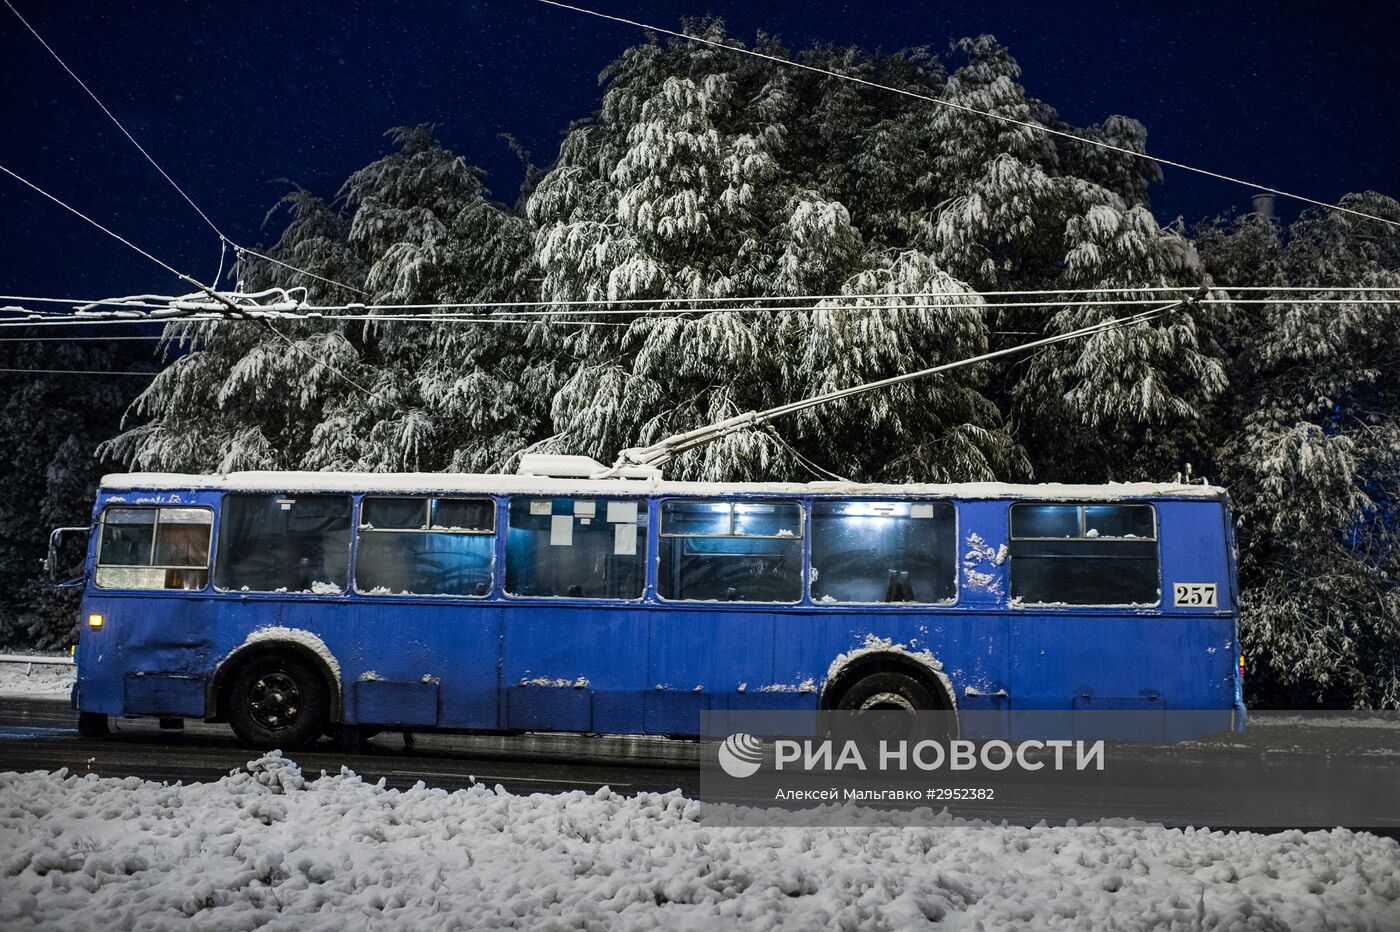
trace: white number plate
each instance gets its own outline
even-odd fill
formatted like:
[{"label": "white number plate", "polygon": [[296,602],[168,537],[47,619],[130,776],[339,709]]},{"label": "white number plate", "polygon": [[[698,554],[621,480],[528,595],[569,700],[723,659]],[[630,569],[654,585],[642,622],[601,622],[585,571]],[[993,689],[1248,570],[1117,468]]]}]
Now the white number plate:
[{"label": "white number plate", "polygon": [[1175,583],[1173,587],[1174,592],[1173,605],[1177,607],[1217,607],[1217,585],[1213,583]]}]

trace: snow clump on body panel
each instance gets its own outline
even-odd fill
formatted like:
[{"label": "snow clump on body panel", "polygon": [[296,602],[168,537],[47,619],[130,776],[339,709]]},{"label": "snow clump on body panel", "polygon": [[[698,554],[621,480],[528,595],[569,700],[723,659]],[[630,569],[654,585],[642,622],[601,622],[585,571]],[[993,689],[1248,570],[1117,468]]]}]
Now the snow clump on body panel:
[{"label": "snow clump on body panel", "polygon": [[826,928],[903,929],[944,922],[983,928],[1392,928],[1400,909],[1400,848],[1395,841],[1344,830],[1266,835],[1175,830],[1133,823],[1099,823],[1076,827],[1006,827],[931,814],[863,813],[861,828],[739,827],[728,823],[736,810],[689,800],[677,792],[623,797],[608,790],[518,796],[480,786],[453,792],[417,786],[402,792],[366,782],[347,770],[308,781],[296,765],[275,752],[214,783],[182,785],[44,772],[0,775],[0,834],[9,841],[0,862],[0,928],[183,929],[193,922],[220,929],[450,928],[792,929]]}]

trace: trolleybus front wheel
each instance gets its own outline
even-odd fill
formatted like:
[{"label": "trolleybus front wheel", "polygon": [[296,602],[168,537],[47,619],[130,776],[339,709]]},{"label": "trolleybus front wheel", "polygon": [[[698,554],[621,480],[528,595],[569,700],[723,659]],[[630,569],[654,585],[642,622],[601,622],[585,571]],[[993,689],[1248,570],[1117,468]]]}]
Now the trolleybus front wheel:
[{"label": "trolleybus front wheel", "polygon": [[229,724],[241,740],[259,747],[293,749],[311,744],[325,731],[329,714],[329,696],[323,677],[305,661],[287,654],[266,654],[254,658],[238,673],[231,686],[227,704]]}]

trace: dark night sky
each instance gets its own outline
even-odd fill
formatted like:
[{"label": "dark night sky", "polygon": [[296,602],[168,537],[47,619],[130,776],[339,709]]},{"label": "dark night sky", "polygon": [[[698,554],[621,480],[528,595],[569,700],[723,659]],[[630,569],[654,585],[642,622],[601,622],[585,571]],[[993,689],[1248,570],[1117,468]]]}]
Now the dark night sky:
[{"label": "dark night sky", "polygon": [[[12,0],[231,238],[251,243],[265,240],[258,226],[287,178],[329,196],[351,172],[385,152],[384,129],[397,125],[436,121],[445,144],[485,168],[496,195],[511,202],[522,171],[497,134],[512,132],[544,163],[551,161],[568,121],[589,114],[599,100],[598,71],[642,34],[633,29],[526,1],[326,3]],[[959,0],[927,5],[887,2],[746,3],[735,0],[585,0],[593,8],[676,28],[682,16],[716,14],[746,43],[759,28],[778,34],[792,49],[823,41],[892,49],[989,31],[1008,44],[1022,65],[1027,89],[1080,125],[1120,112],[1144,121],[1154,153],[1327,200],[1367,187],[1400,196],[1400,93],[1400,18],[1388,3],[1239,2],[1231,4],[996,3]],[[213,275],[218,253],[215,237],[4,8],[0,11],[0,161],[200,279]],[[0,175],[0,293],[91,297],[180,287],[165,272]],[[1248,202],[1244,189],[1170,170],[1153,195],[1157,216],[1192,221]]]}]

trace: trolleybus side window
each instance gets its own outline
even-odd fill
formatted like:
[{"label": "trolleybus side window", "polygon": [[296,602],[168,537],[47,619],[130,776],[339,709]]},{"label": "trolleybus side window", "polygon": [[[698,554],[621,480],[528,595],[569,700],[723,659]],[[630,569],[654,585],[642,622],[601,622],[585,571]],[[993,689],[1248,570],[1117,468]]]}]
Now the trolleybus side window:
[{"label": "trolleybus side window", "polygon": [[213,516],[211,509],[192,507],[109,507],[103,513],[95,579],[97,586],[105,588],[202,590],[208,583],[209,550]]},{"label": "trolleybus side window", "polygon": [[1012,597],[1025,603],[1085,605],[1156,604],[1160,599],[1159,557],[1154,509],[1149,504],[1106,504],[1018,503],[1011,507],[1010,577]]},{"label": "trolleybus side window", "polygon": [[812,506],[811,590],[813,599],[820,602],[866,603],[947,603],[956,597],[956,535],[954,506],[949,502],[816,501]]},{"label": "trolleybus side window", "polygon": [[662,504],[658,582],[659,596],[672,600],[768,602],[796,602],[801,598],[803,517],[800,505],[794,502],[668,501]]},{"label": "trolleybus side window", "polygon": [[356,590],[370,595],[401,594],[484,596],[491,591],[495,525],[494,502],[490,499],[464,499],[417,497],[367,497],[362,498],[356,560]]},{"label": "trolleybus side window", "polygon": [[508,594],[518,596],[554,596],[586,598],[638,599],[644,594],[647,512],[645,501],[583,498],[513,497],[510,502],[506,552],[505,588]]},{"label": "trolleybus side window", "polygon": [[348,577],[352,499],[347,495],[293,493],[289,494],[227,494],[223,501],[214,582],[219,589],[266,592],[313,592],[327,594],[344,591]]}]

